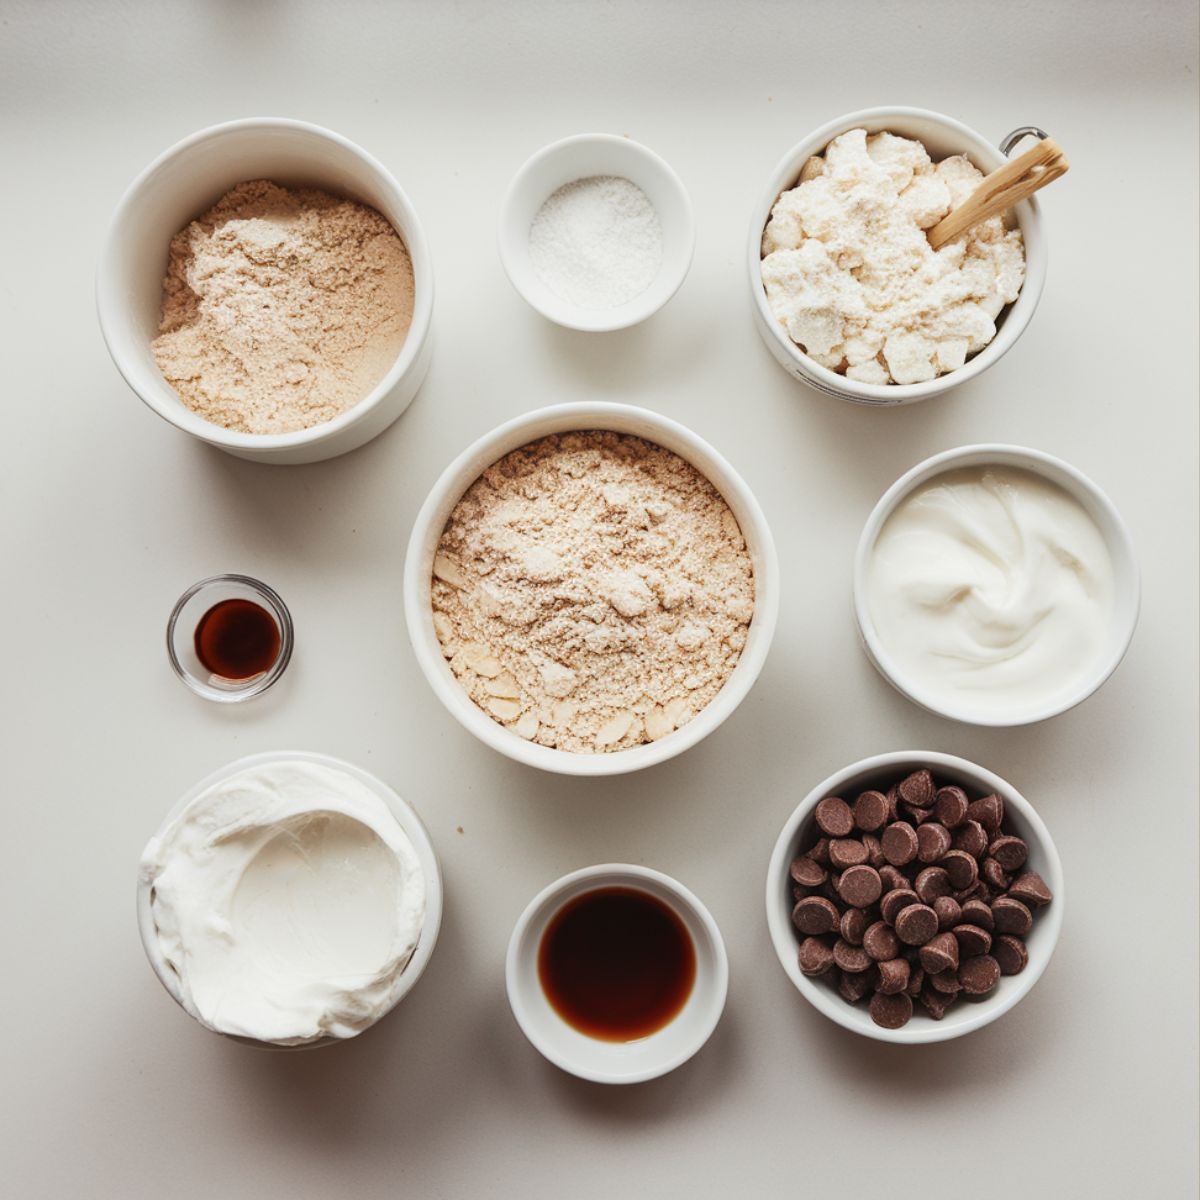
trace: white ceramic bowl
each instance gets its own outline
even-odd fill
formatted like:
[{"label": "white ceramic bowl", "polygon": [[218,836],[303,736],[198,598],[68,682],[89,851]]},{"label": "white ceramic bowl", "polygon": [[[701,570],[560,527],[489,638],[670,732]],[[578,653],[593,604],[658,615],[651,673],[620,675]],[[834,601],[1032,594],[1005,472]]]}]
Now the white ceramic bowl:
[{"label": "white ceramic bowl", "polygon": [[[684,426],[642,408],[601,402],[584,402],[554,406],[528,413],[503,424],[468,447],[442,473],[415,519],[406,557],[404,577],[404,610],[409,635],[418,663],[438,698],[461,724],[485,744],[519,762],[546,770],[572,775],[614,775],[641,769],[667,760],[696,744],[720,725],[740,704],[762,669],[775,628],[779,604],[779,570],[774,543],[764,515],[748,486],[719,453]],[[496,722],[474,703],[456,679],[441,650],[433,624],[430,594],[434,554],[445,525],[457,502],[483,470],[514,449],[551,434],[590,429],[615,431],[637,436],[673,451],[697,468],[723,496],[738,521],[752,559],[755,583],[755,609],[744,647],[736,667],[716,697],[687,724],[658,741],[611,753],[584,754],[564,751],[530,742]]]},{"label": "white ceramic bowl", "polygon": [[[1038,450],[1001,444],[977,444],[944,451],[916,465],[887,490],[871,512],[859,540],[854,563],[853,604],[861,643],[874,666],[899,692],[927,710],[950,719],[983,726],[1008,727],[1034,723],[1065,712],[1093,694],[1117,668],[1133,638],[1140,605],[1140,579],[1129,531],[1113,503],[1094,482],[1064,461]],[[868,572],[873,549],[881,530],[894,510],[914,489],[944,472],[982,465],[999,465],[1022,469],[1041,476],[1060,487],[1080,503],[1099,529],[1111,558],[1114,575],[1114,607],[1107,645],[1090,673],[1075,689],[1058,697],[1002,712],[980,711],[935,694],[905,675],[880,639],[871,616],[868,600]]]},{"label": "white ceramic bowl", "polygon": [[1017,300],[998,315],[996,337],[961,367],[926,383],[876,385],[853,381],[813,361],[794,343],[771,311],[761,277],[761,238],[773,207],[781,193],[797,185],[801,169],[810,156],[822,153],[835,136],[860,126],[870,133],[885,131],[920,140],[936,161],[963,152],[985,175],[1006,163],[1005,154],[976,131],[941,113],[910,107],[881,107],[854,112],[827,123],[792,148],[777,165],[753,212],[747,243],[747,265],[754,313],[759,331],[774,357],[795,378],[839,399],[871,404],[906,404],[942,394],[980,374],[1006,353],[1029,323],[1041,297],[1046,275],[1047,247],[1041,214],[1036,197],[1019,203],[1013,210],[1025,242],[1026,278]]},{"label": "white ceramic bowl", "polygon": [[[427,966],[437,941],[443,911],[443,887],[439,862],[427,832],[415,810],[384,782],[353,764],[323,754],[301,751],[274,751],[255,754],[234,760],[197,782],[172,806],[159,827],[158,837],[197,796],[218,783],[245,770],[276,762],[301,761],[319,764],[344,772],[370,788],[386,803],[414,847],[426,880],[426,902],[425,915],[417,946],[403,972],[391,1005],[378,1019],[382,1019],[411,991]],[[149,962],[161,984],[185,1012],[178,976],[163,956],[157,934],[151,902],[152,886],[140,878],[137,888],[137,914],[140,937]],[[236,1035],[221,1035],[251,1046],[273,1050],[308,1050],[341,1043],[349,1039],[329,1037],[295,1046],[278,1045]]]},{"label": "white ceramic bowl", "polygon": [[[425,237],[409,199],[386,169],[365,151],[334,132],[298,121],[264,118],[240,120],[202,130],[166,150],[139,175],[117,205],[97,273],[97,306],[102,333],[114,361],[129,386],[154,412],[185,432],[238,457],[280,465],[324,460],[354,449],[383,431],[408,407],[427,371],[431,348],[429,336],[433,297],[432,265]],[[291,433],[264,435],[232,431],[203,419],[188,408],[158,370],[149,346],[157,332],[170,239],[238,183],[262,177],[285,185],[317,187],[373,206],[396,227],[412,258],[415,289],[413,319],[404,344],[390,371],[361,402],[327,423]]]},{"label": "white ceramic bowl", "polygon": [[[649,868],[625,864],[607,864],[580,869],[550,884],[531,901],[514,928],[506,958],[506,988],[514,1016],[528,1039],[547,1059],[565,1071],[591,1081],[616,1084],[638,1083],[666,1074],[693,1056],[709,1038],[722,1015],[728,988],[728,961],[721,933],[710,913],[694,894],[673,878]],[[572,1027],[555,1011],[544,994],[538,976],[538,951],[545,928],[562,906],[580,894],[608,887],[626,887],[643,891],[667,904],[685,923],[697,957],[694,987],[682,1010],[666,1026],[647,1037],[626,1044],[591,1038]]]},{"label": "white ceramic bowl", "polygon": [[[689,197],[677,175],[664,160],[642,144],[611,134],[582,134],[563,139],[539,150],[518,171],[503,202],[499,234],[501,262],[516,291],[539,313],[562,326],[585,331],[610,331],[634,325],[656,312],[675,294],[690,268],[694,243],[694,221]],[[622,305],[602,309],[582,308],[558,296],[538,275],[529,257],[529,239],[532,222],[544,202],[561,186],[583,178],[612,175],[628,179],[644,192],[658,214],[663,236],[663,258],[656,277],[645,291]]]},{"label": "white ceramic bowl", "polygon": [[[995,774],[964,759],[936,752],[900,751],[869,757],[834,773],[812,790],[801,802],[782,828],[769,863],[766,884],[766,908],[769,934],[783,969],[804,997],[823,1014],[852,1032],[884,1041],[909,1044],[942,1041],[962,1036],[994,1021],[1015,1006],[1033,987],[1049,962],[1061,930],[1064,907],[1064,885],[1060,859],[1048,831],[1030,804],[1013,786]],[[1026,941],[1029,962],[1018,976],[1002,976],[995,990],[981,1001],[956,1003],[939,1022],[931,1019],[918,1001],[912,1019],[899,1030],[884,1029],[873,1022],[865,1004],[849,1005],[825,979],[806,977],[798,967],[799,941],[790,916],[794,904],[789,866],[811,834],[815,807],[825,796],[838,795],[851,800],[862,790],[887,785],[922,766],[931,770],[939,783],[955,783],[974,797],[997,792],[1005,803],[1005,826],[1027,843],[1030,852],[1025,870],[1039,873],[1051,889],[1053,902],[1035,912],[1033,927]]]}]

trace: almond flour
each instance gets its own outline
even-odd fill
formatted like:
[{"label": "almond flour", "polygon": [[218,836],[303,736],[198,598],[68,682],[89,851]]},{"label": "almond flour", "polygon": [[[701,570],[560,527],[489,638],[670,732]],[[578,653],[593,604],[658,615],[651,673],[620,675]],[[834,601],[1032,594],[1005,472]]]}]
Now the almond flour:
[{"label": "almond flour", "polygon": [[474,702],[493,719],[538,744],[578,753],[613,752],[660,739],[690,720],[719,692],[738,662],[755,606],[752,561],[734,515],[712,484],[680,456],[640,438],[600,430],[549,436],[521,447],[487,468],[457,503],[443,531],[435,557],[431,592],[435,630],[453,672]]},{"label": "almond flour", "polygon": [[315,189],[291,189],[262,180],[239,184],[171,240],[159,333],[151,348],[161,372],[189,408],[203,418],[229,429],[260,435],[293,432],[327,422],[361,401],[391,369],[405,340],[413,314],[414,284],[410,255],[395,229],[377,210]]}]

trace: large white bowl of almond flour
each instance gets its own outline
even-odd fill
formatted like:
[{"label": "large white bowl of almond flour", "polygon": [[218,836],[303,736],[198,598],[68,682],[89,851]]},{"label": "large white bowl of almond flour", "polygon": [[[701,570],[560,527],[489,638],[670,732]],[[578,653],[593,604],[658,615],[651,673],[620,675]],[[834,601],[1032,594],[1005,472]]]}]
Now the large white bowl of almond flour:
[{"label": "large white bowl of almond flour", "polygon": [[[695,745],[728,718],[751,688],[767,656],[779,608],[779,569],[773,540],[761,509],[746,484],[719,452],[675,421],[636,407],[596,402],[553,406],[510,420],[470,446],[444,470],[416,518],[407,552],[404,582],[404,613],[416,659],[438,698],[461,724],[485,744],[521,763],[567,775],[616,775],[660,763]],[[543,484],[561,467],[561,500]],[[635,469],[632,479],[618,478],[624,454]],[[594,539],[583,511],[597,513]],[[474,517],[484,524],[478,531],[459,528]],[[561,651],[555,648],[558,621],[564,625]],[[490,629],[498,640],[480,644]]]},{"label": "large white bowl of almond flour", "polygon": [[1035,197],[1015,205],[1011,215],[1024,243],[1025,277],[1015,301],[1005,305],[995,316],[995,334],[986,345],[953,369],[926,381],[906,383],[875,383],[854,379],[818,362],[796,343],[773,311],[763,284],[763,233],[782,194],[796,187],[809,157],[823,155],[831,142],[848,131],[862,128],[870,135],[885,132],[922,143],[934,163],[962,154],[984,175],[997,169],[1007,161],[1004,151],[967,126],[941,113],[910,107],[881,107],[851,113],[824,124],[787,152],[777,165],[753,210],[745,250],[754,316],[761,336],[776,360],[796,379],[838,399],[868,404],[906,404],[940,395],[975,377],[999,360],[1015,343],[1032,318],[1045,284],[1047,246],[1041,213]]},{"label": "large white bowl of almond flour", "polygon": [[[180,430],[236,456],[277,465],[322,461],[355,449],[383,431],[408,407],[428,370],[433,292],[432,266],[425,237],[412,204],[389,172],[364,150],[334,132],[299,121],[271,118],[238,120],[202,130],[165,151],[138,176],[119,203],[101,257],[97,277],[97,306],[103,336],[123,378],[148,407]],[[374,208],[395,229],[407,250],[412,270],[412,317],[392,366],[357,402],[320,423],[282,433],[247,432],[209,420],[187,406],[161,372],[152,348],[162,316],[169,249],[176,234],[239,184],[266,179],[285,188],[315,189]]]}]

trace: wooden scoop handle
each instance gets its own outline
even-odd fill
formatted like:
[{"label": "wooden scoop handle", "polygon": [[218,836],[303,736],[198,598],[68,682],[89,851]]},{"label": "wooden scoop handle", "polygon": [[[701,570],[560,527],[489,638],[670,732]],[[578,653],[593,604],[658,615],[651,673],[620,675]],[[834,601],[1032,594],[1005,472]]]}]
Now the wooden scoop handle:
[{"label": "wooden scoop handle", "polygon": [[984,220],[1004,211],[1067,172],[1069,164],[1061,148],[1053,138],[1046,137],[1027,151],[987,176],[965,202],[927,231],[928,240],[935,250]]}]

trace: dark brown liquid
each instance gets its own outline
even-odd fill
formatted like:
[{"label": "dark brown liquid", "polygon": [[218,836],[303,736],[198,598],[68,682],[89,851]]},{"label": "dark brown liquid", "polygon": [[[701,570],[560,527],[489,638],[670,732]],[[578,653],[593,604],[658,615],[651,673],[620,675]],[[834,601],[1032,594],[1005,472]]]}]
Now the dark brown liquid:
[{"label": "dark brown liquid", "polygon": [[263,673],[274,664],[281,647],[280,630],[272,614],[261,606],[247,599],[235,598],[218,602],[202,616],[196,627],[194,639],[196,654],[203,666],[214,675],[233,680],[244,680]]},{"label": "dark brown liquid", "polygon": [[693,942],[680,916],[657,898],[632,888],[614,887],[590,891],[568,902],[549,922],[538,949],[538,969],[541,986],[551,1005],[570,1025],[590,1037],[624,1043],[648,1036],[669,1023],[682,1009],[692,990],[697,966]]}]

